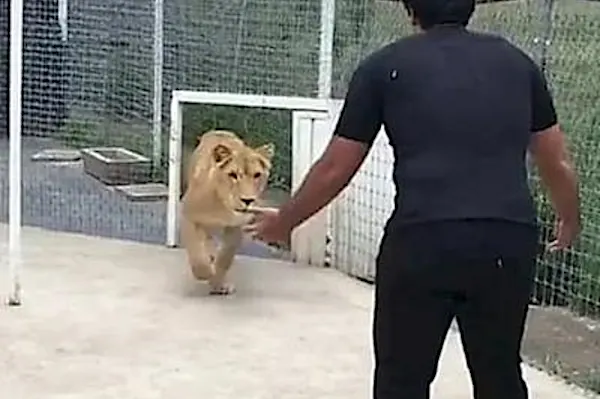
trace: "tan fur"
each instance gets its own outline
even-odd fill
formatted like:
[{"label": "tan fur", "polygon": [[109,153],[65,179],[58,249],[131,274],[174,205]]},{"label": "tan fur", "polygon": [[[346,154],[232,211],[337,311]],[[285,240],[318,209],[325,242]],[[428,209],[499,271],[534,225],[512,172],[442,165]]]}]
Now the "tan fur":
[{"label": "tan fur", "polygon": [[[231,283],[226,282],[226,275],[233,261],[234,256],[242,240],[241,227],[250,221],[251,216],[247,211],[257,203],[266,186],[271,168],[271,161],[274,154],[274,144],[268,144],[255,148],[251,148],[232,132],[221,130],[213,130],[202,135],[197,146],[188,159],[185,174],[185,191],[182,198],[181,239],[186,251],[191,270],[196,279],[209,281],[212,294],[230,294],[235,289]],[[217,249],[213,235],[222,232],[222,246]]]}]

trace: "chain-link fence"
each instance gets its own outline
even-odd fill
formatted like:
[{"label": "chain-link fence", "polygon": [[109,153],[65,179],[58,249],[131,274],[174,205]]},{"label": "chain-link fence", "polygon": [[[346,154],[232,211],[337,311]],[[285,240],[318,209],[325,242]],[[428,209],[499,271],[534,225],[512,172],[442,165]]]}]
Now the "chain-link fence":
[{"label": "chain-link fence", "polygon": [[[176,7],[177,24],[165,24],[166,41],[165,46],[167,76],[172,76],[165,86],[172,88],[220,92],[290,96],[316,97],[318,93],[321,0],[280,1],[276,0],[200,1],[181,0]],[[184,145],[188,150],[196,144],[196,137],[202,132],[215,128],[230,129],[237,132],[245,139],[253,143],[274,142],[276,149],[276,157],[270,185],[283,190],[289,190],[291,183],[291,117],[289,111],[266,110],[204,105],[188,105],[184,111]]]},{"label": "chain-link fence", "polygon": [[[124,194],[119,186],[166,182],[168,132],[170,92],[175,89],[272,95],[317,96],[321,1],[305,0],[283,2],[275,0],[195,1],[179,0],[160,3],[153,0],[25,0],[23,22],[23,221],[24,225],[163,244],[165,235],[165,187],[154,186],[155,195],[140,197],[147,189],[137,188]],[[274,141],[278,152],[271,184],[289,191],[291,178],[291,123],[289,113],[207,106],[188,106],[184,113],[184,153],[197,143],[196,136],[212,128],[229,128],[237,131],[249,141],[255,143]],[[0,134],[3,138],[0,148],[0,159],[8,159],[8,104],[9,0],[0,0]],[[162,12],[162,77],[161,125],[156,136],[158,117],[154,114],[156,66],[155,18],[159,8]],[[8,171],[4,168],[1,178],[3,195],[0,201],[1,220],[6,222],[8,215]]]},{"label": "chain-link fence", "polygon": [[[600,221],[598,195],[600,184],[598,153],[600,125],[600,76],[597,65],[600,54],[600,2],[581,0],[511,0],[478,4],[471,28],[503,35],[531,55],[543,68],[554,93],[561,123],[568,134],[580,176],[584,226],[582,237],[573,249],[559,254],[546,253],[540,256],[537,277],[532,302],[541,306],[533,308],[529,322],[525,351],[530,358],[546,367],[587,387],[600,391],[600,340],[598,333],[600,314],[600,251],[598,243]],[[391,210],[394,192],[390,186],[392,159],[386,140],[379,138],[367,162],[341,200],[334,217],[336,223],[332,235],[332,264],[360,277],[372,281],[374,274],[374,262],[384,223]],[[343,96],[347,82],[358,62],[370,52],[413,31],[401,2],[389,1],[341,0],[337,3],[333,92],[339,99]],[[543,241],[549,241],[554,218],[549,202],[540,187],[538,179],[533,171],[532,183],[543,228]]]},{"label": "chain-link fence", "polygon": [[[116,184],[131,184],[145,182],[151,179],[150,160],[130,153],[150,157],[152,153],[152,77],[153,2],[131,2],[125,5],[112,1],[99,1],[29,0],[24,2],[23,17],[22,86],[22,160],[23,224],[30,226],[102,236],[153,242],[164,242],[164,205],[159,202],[140,203],[131,201],[115,189]],[[1,54],[8,54],[9,13],[2,12],[3,21],[0,27]],[[8,155],[6,126],[1,127],[2,145],[0,155],[4,160]],[[8,92],[0,100],[0,120],[7,120]],[[6,197],[2,196],[2,221],[6,221],[8,214]],[[8,66],[2,65],[0,76],[9,76]],[[8,172],[1,175],[3,188],[7,186]],[[0,0],[3,9],[9,10],[9,0]],[[96,148],[85,154],[77,151],[84,148]],[[128,164],[132,159],[140,161],[134,167]],[[93,170],[93,177],[86,172]],[[117,150],[123,146],[127,151]]]}]

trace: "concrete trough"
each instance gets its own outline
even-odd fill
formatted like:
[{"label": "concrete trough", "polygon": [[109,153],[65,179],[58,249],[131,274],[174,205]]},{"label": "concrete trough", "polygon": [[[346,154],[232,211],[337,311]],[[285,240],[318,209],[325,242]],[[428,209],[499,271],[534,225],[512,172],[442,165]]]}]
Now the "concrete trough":
[{"label": "concrete trough", "polygon": [[158,183],[149,183],[147,184],[135,184],[115,187],[115,190],[125,196],[129,200],[135,202],[141,202],[164,201],[168,199],[168,188],[166,185]]},{"label": "concrete trough", "polygon": [[141,184],[148,183],[151,179],[151,160],[142,155],[122,147],[96,147],[82,149],[81,152],[85,172],[106,184],[111,186],[122,185]]},{"label": "concrete trough", "polygon": [[36,153],[31,156],[31,160],[35,162],[78,162],[81,158],[81,154],[79,150],[61,149],[46,149]]}]

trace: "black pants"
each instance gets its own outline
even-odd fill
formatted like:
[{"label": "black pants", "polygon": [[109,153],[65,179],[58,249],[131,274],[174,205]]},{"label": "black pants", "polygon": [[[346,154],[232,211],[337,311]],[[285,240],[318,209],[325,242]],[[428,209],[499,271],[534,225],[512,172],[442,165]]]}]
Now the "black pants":
[{"label": "black pants", "polygon": [[471,374],[475,399],[528,399],[527,388],[522,378],[520,350],[528,304],[533,282],[538,244],[537,230],[531,226],[499,221],[459,221],[415,226],[385,235],[377,261],[374,343],[376,363],[374,386],[374,399],[429,399],[430,385],[435,376],[440,353],[452,320],[456,318],[459,326],[468,366]]}]

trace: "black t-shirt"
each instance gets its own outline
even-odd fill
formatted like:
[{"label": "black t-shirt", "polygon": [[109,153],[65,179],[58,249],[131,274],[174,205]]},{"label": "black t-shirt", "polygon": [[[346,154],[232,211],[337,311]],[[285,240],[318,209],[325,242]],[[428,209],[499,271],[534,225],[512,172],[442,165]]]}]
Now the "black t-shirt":
[{"label": "black t-shirt", "polygon": [[536,214],[527,181],[526,152],[532,134],[546,129],[557,123],[555,108],[543,75],[531,58],[503,38],[469,31],[460,26],[440,26],[395,42],[372,54],[361,63],[352,77],[341,114],[334,134],[371,145],[383,124],[395,156],[393,177],[396,188],[395,210],[388,222],[388,229],[426,222],[472,219],[503,220],[536,225]]}]

